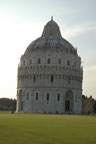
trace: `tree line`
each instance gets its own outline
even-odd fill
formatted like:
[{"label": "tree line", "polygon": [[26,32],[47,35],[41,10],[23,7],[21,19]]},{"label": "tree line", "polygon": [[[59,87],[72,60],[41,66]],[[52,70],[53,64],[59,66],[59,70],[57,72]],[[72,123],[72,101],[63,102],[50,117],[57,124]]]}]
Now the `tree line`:
[{"label": "tree line", "polygon": [[0,111],[16,111],[16,99],[2,98],[0,98]]},{"label": "tree line", "polygon": [[[92,113],[96,113],[96,100],[93,98],[91,97],[93,96],[89,97],[88,97],[84,95],[82,95],[82,112],[84,113],[88,113],[88,112]],[[0,111],[11,111],[12,112],[16,111],[16,106],[17,100],[15,99],[4,98],[0,98]]]}]

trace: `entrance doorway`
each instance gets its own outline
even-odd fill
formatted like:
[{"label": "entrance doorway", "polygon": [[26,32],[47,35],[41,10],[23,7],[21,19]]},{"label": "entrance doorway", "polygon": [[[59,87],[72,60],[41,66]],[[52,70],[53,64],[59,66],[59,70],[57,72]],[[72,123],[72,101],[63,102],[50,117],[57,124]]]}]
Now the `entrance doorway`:
[{"label": "entrance doorway", "polygon": [[73,111],[73,92],[70,90],[68,90],[65,95],[65,113],[72,113]]},{"label": "entrance doorway", "polygon": [[65,111],[68,112],[70,111],[70,100],[66,100],[65,103]]}]

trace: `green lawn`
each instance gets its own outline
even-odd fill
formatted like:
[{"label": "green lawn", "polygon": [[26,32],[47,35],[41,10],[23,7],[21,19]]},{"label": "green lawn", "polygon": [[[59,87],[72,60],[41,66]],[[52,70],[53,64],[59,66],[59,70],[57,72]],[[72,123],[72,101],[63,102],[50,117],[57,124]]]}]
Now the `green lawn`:
[{"label": "green lawn", "polygon": [[0,144],[96,144],[96,116],[84,116],[66,115],[57,115],[29,114],[14,114],[0,113]]}]

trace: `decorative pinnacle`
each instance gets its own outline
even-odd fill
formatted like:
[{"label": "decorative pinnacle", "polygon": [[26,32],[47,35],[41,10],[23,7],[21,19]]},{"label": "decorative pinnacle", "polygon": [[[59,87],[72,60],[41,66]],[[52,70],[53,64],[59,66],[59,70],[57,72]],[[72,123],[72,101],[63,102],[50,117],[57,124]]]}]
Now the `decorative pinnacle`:
[{"label": "decorative pinnacle", "polygon": [[53,16],[51,16],[51,21],[53,21]]}]

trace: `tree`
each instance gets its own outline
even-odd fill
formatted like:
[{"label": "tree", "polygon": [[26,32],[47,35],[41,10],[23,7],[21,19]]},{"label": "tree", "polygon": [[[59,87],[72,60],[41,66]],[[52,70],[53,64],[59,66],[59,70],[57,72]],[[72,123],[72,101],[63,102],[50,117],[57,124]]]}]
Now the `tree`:
[{"label": "tree", "polygon": [[16,99],[2,98],[0,98],[0,110],[3,111],[16,111]]}]

